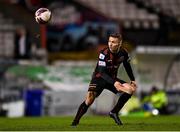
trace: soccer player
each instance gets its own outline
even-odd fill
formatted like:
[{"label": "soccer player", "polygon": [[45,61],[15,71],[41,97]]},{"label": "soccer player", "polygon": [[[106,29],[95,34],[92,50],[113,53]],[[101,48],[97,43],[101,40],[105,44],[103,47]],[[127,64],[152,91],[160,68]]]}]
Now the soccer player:
[{"label": "soccer player", "polygon": [[[97,64],[94,72],[92,76],[91,82],[90,82],[88,91],[84,102],[80,105],[76,115],[71,125],[74,126],[78,125],[81,118],[86,112],[89,106],[94,102],[95,98],[99,96],[103,90],[103,89],[107,89],[114,93],[114,94],[121,93],[117,103],[114,107],[109,113],[109,116],[114,120],[117,125],[122,125],[122,123],[118,115],[119,112],[135,91],[137,87],[135,80],[130,63],[129,62],[130,60],[127,52],[122,46],[122,42],[123,40],[121,34],[117,33],[113,34],[110,34],[108,42],[108,47],[103,49],[100,53],[99,56]],[[128,75],[131,81],[132,82],[128,83],[118,78],[117,77],[118,68],[122,62]]]}]

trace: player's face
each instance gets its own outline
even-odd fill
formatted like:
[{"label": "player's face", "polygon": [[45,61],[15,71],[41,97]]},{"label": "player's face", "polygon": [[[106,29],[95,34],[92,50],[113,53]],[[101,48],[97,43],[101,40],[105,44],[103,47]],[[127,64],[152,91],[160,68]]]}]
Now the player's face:
[{"label": "player's face", "polygon": [[111,52],[114,53],[118,52],[118,51],[122,44],[122,40],[117,39],[119,38],[112,37],[110,36],[109,38],[108,45]]}]

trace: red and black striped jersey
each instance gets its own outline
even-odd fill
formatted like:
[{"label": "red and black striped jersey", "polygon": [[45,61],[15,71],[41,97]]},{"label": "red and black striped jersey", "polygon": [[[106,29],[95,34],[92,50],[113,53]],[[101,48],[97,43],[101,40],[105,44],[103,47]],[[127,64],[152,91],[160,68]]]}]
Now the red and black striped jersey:
[{"label": "red and black striped jersey", "polygon": [[100,51],[98,60],[93,76],[93,78],[97,78],[101,77],[102,78],[109,83],[114,84],[117,78],[118,69],[121,63],[123,63],[123,67],[124,66],[127,73],[131,81],[133,81],[135,80],[130,63],[129,64],[130,59],[128,53],[125,49],[121,48],[118,53],[112,53],[109,49],[108,47]]}]

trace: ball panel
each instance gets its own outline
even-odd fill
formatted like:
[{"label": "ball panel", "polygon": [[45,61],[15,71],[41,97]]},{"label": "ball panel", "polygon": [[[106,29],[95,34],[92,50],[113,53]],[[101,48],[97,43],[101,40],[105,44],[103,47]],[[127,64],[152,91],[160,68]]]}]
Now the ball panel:
[{"label": "ball panel", "polygon": [[49,21],[51,13],[48,11],[44,11],[46,12],[41,13],[41,19],[45,21]]},{"label": "ball panel", "polygon": [[51,11],[50,13],[49,9],[45,8],[42,8],[38,9],[35,13],[35,19],[37,23],[41,24],[45,24],[49,22],[51,18]]},{"label": "ball panel", "polygon": [[48,11],[48,9],[46,8],[41,8],[37,10],[35,14],[37,16],[38,16],[42,13]]}]

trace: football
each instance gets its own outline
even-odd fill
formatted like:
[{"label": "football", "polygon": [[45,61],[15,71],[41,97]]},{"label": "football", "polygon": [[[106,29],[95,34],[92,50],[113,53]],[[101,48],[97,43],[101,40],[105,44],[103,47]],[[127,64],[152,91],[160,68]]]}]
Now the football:
[{"label": "football", "polygon": [[39,8],[35,13],[35,19],[37,23],[41,24],[45,24],[49,22],[51,18],[51,11],[49,9],[45,8]]}]

